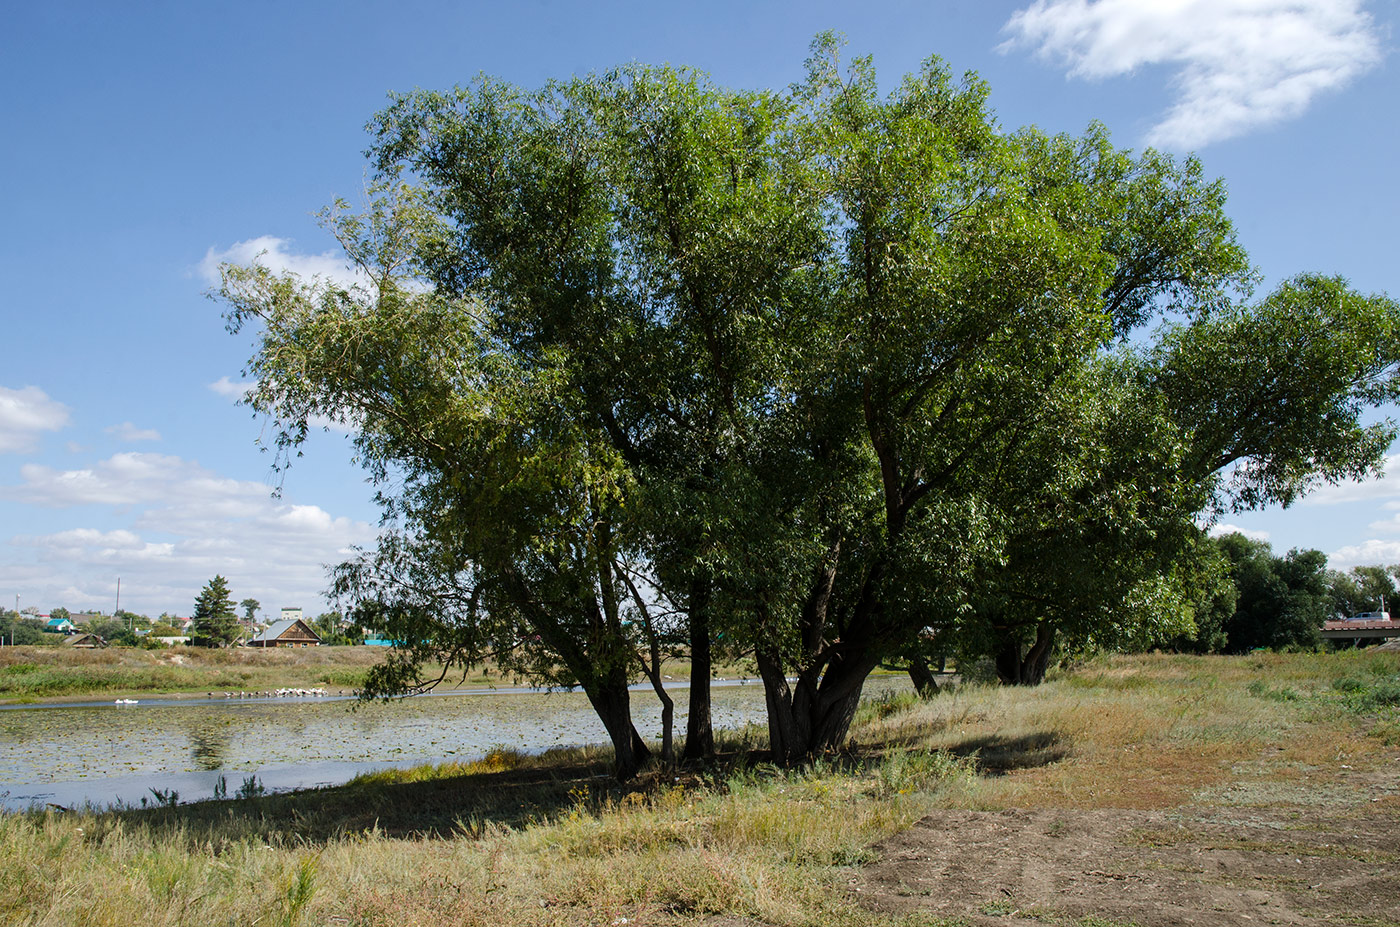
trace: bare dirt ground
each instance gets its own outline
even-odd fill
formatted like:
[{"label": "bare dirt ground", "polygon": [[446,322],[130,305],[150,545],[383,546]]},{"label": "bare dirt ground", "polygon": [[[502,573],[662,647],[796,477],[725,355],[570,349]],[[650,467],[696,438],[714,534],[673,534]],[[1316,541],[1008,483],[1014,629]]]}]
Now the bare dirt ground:
[{"label": "bare dirt ground", "polygon": [[882,859],[853,879],[850,888],[870,911],[898,915],[920,912],[940,920],[977,925],[1042,922],[1076,924],[1199,925],[1315,924],[1400,925],[1400,779],[1387,783],[1376,783],[1378,801],[1318,807],[1188,807],[1171,810],[1054,810],[987,812],[940,812],[876,847]]}]

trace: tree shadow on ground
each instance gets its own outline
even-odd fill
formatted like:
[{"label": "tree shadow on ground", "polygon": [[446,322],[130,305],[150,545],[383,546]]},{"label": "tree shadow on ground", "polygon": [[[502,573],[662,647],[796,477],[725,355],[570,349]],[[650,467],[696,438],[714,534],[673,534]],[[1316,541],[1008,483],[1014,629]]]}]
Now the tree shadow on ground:
[{"label": "tree shadow on ground", "polygon": [[1055,731],[1044,731],[1012,737],[996,734],[984,735],[968,738],[947,748],[952,755],[974,760],[979,772],[984,775],[1000,775],[1016,770],[1044,767],[1070,756],[1071,749]]},{"label": "tree shadow on ground", "polygon": [[320,844],[352,836],[371,833],[392,838],[422,838],[475,837],[502,827],[517,827],[554,817],[583,800],[596,800],[610,791],[625,791],[602,763],[473,773],[409,782],[359,781],[339,786],[251,798],[200,802],[170,807],[117,809],[99,816],[100,825],[149,828],[172,841],[218,844],[253,839],[275,846]]},{"label": "tree shadow on ground", "polygon": [[[370,777],[343,785],[249,798],[197,802],[185,805],[118,809],[100,814],[87,836],[95,840],[117,826],[146,828],[165,842],[220,846],[254,840],[274,847],[319,845],[367,834],[400,839],[476,838],[507,828],[517,828],[553,819],[581,804],[590,807],[663,787],[714,785],[735,769],[765,765],[780,773],[766,750],[725,751],[710,767],[679,769],[656,765],[625,785],[612,777],[609,764],[602,761],[548,765],[498,771],[477,771],[416,781],[383,781]],[[1064,758],[1070,751],[1055,731],[1015,736],[988,735],[969,738],[948,748],[949,753],[972,761],[981,775],[999,775],[1013,770],[1044,766]],[[891,746],[927,748],[926,742],[857,747],[838,760],[860,768],[877,766]]]}]

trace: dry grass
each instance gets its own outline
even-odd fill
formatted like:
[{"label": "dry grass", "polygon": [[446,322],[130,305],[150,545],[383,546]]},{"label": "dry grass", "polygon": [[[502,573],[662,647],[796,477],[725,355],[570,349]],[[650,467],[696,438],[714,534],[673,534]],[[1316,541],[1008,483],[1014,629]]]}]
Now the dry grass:
[{"label": "dry grass", "polygon": [[225,691],[257,691],[288,687],[341,687],[349,690],[360,684],[369,668],[385,657],[381,648],[333,647],[259,649],[215,649],[180,647],[156,650],[122,647],[87,650],[59,647],[19,647],[0,648],[0,701],[35,701],[43,699],[80,698],[118,694],[202,694]]},{"label": "dry grass", "polygon": [[1377,687],[1400,674],[1400,656],[1364,654],[1240,658],[1118,657],[1101,660],[1032,690],[967,687],[924,702],[889,702],[866,709],[852,752],[788,773],[736,753],[716,769],[684,772],[655,770],[625,789],[606,778],[602,756],[573,751],[531,760],[503,752],[472,765],[369,776],[339,789],[174,808],[104,813],[46,813],[0,816],[1,924],[149,924],[621,925],[692,922],[715,916],[775,925],[871,924],[878,916],[852,906],[841,888],[878,842],[938,808],[1107,807],[1161,808],[1191,802],[1237,804],[1326,792],[1339,775],[1364,775],[1386,759],[1387,708],[1359,712],[1338,680],[1359,679]]},{"label": "dry grass", "polygon": [[[0,647],[0,704],[140,694],[204,695],[208,693],[269,691],[279,688],[332,687],[348,694],[363,685],[367,671],[387,656],[386,647],[245,648],[211,649],[180,646],[157,650],[115,646],[93,650],[53,646]],[[465,673],[456,668],[445,676],[439,690],[474,689],[528,684],[487,663]],[[689,678],[688,661],[668,661],[663,670],[676,680]],[[719,678],[734,678],[745,674],[743,666],[727,665],[715,668]],[[425,667],[426,678],[438,677],[441,666]]]}]

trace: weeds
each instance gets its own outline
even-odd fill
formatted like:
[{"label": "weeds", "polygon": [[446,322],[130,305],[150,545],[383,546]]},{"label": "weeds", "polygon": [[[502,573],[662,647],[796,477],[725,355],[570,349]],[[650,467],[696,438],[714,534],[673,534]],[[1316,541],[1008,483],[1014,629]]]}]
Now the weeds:
[{"label": "weeds", "polygon": [[1271,688],[1261,681],[1256,680],[1250,683],[1247,688],[1249,695],[1273,701],[1297,701],[1301,696],[1292,688],[1287,686],[1276,688]]},{"label": "weeds", "polygon": [[237,798],[246,800],[257,798],[263,796],[266,792],[264,785],[260,782],[256,775],[252,775],[244,778],[243,782],[236,794]]},{"label": "weeds", "polygon": [[[173,808],[178,804],[179,796],[178,791],[172,789],[168,790],[153,787],[149,790],[154,798],[154,802],[157,807],[162,807]],[[147,800],[143,796],[142,801],[143,808],[147,805]]]},{"label": "weeds", "polygon": [[[1345,749],[1350,766],[1382,748],[1367,733],[1373,712],[1395,712],[1396,660],[1339,654],[1235,658],[1106,657],[1030,691],[970,685],[928,701],[894,699],[863,707],[855,737],[862,747],[794,769],[779,769],[748,748],[761,745],[762,729],[722,735],[724,762],[702,772],[656,767],[625,787],[606,778],[606,756],[598,750],[561,750],[536,758],[501,746],[475,762],[372,773],[336,789],[270,795],[246,779],[235,802],[155,805],[112,812],[0,814],[0,871],[7,873],[0,922],[171,926],[184,923],[424,923],[597,924],[701,921],[722,914],[770,924],[957,924],[921,914],[885,921],[846,900],[851,867],[870,862],[879,842],[939,808],[1164,807],[1230,781],[1240,765],[1277,756],[1252,782],[1307,775],[1311,783]],[[1078,927],[1123,927],[1118,921],[1021,912],[1023,918]]]},{"label": "weeds", "polygon": [[285,902],[285,914],[283,922],[287,927],[294,927],[299,921],[304,910],[310,902],[315,892],[315,877],[317,858],[312,856],[304,856],[297,864],[287,881],[283,894]]}]

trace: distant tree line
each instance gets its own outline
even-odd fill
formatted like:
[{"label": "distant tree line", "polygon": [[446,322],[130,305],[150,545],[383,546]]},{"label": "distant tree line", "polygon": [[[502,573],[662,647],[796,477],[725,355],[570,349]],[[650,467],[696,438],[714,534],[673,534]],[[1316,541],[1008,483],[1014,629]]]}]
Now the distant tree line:
[{"label": "distant tree line", "polygon": [[1273,553],[1270,543],[1233,533],[1211,540],[1221,556],[1229,582],[1198,615],[1195,633],[1174,643],[1181,649],[1208,652],[1242,653],[1258,648],[1281,649],[1315,649],[1323,643],[1319,635],[1323,622],[1381,610],[1383,602],[1388,609],[1396,604],[1396,580],[1400,575],[1400,566],[1357,566],[1346,572],[1326,569],[1327,559],[1321,551],[1292,549],[1282,556]]}]

